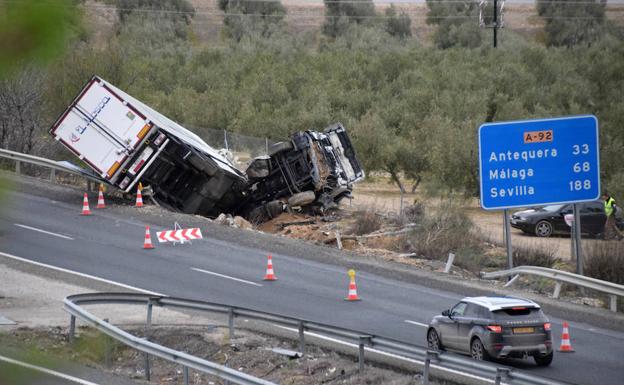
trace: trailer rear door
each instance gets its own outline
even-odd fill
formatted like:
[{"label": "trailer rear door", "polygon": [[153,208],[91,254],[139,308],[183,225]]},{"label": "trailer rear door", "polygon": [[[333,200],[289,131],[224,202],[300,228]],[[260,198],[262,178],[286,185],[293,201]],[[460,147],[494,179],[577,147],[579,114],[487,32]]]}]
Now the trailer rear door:
[{"label": "trailer rear door", "polygon": [[88,164],[103,177],[110,180],[116,173],[150,130],[152,125],[139,111],[125,101],[98,78],[94,77],[85,87],[81,93],[54,125],[51,130],[52,135]]}]

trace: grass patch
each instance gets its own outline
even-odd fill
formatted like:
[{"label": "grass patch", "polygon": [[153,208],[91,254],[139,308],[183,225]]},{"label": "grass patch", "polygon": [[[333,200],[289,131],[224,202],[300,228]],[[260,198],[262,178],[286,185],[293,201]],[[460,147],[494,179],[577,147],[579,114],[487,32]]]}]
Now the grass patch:
[{"label": "grass patch", "polygon": [[402,239],[402,251],[416,254],[431,259],[446,260],[450,252],[456,254],[455,265],[476,273],[492,262],[490,257],[484,254],[481,241],[473,235],[473,225],[471,221],[458,204],[451,200],[447,200],[438,209],[425,214],[417,210],[412,217],[416,226],[413,231]]},{"label": "grass patch", "polygon": [[585,254],[585,260],[584,273],[588,276],[598,279],[612,282],[620,284],[624,284],[624,242],[618,241],[605,241],[601,242],[594,242],[586,244],[584,248]]},{"label": "grass patch", "polygon": [[354,214],[355,221],[349,230],[350,234],[358,235],[362,235],[369,234],[381,228],[383,223],[382,219],[376,212],[375,208],[372,208],[361,211],[356,211]]},{"label": "grass patch", "polygon": [[560,260],[556,257],[557,247],[546,247],[535,245],[530,245],[528,246],[523,246],[515,247],[513,251],[513,260],[514,266],[537,266],[551,268]]}]

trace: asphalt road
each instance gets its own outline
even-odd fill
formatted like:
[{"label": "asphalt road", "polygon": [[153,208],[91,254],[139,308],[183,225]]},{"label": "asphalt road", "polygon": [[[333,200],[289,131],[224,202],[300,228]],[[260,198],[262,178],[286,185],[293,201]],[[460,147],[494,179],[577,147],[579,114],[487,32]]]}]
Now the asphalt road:
[{"label": "asphalt road", "polygon": [[[345,267],[292,255],[273,253],[270,246],[256,248],[212,238],[210,233],[202,229],[205,239],[184,245],[158,244],[154,231],[168,229],[150,221],[141,209],[134,208],[95,210],[92,216],[80,216],[81,196],[75,192],[69,201],[65,199],[56,200],[24,192],[13,192],[10,207],[3,207],[0,212],[0,252],[168,295],[224,303],[268,311],[367,332],[413,343],[425,344],[425,326],[432,317],[456,303],[463,295],[434,289],[413,283],[393,280],[366,272],[357,272],[357,286],[362,302],[346,302],[348,279]],[[577,352],[569,354],[556,353],[553,364],[546,368],[536,367],[532,360],[510,362],[512,366],[537,375],[577,384],[620,385],[624,376],[624,333],[571,322],[571,343]],[[272,254],[277,281],[263,282],[267,254]],[[142,250],[145,226],[150,224],[156,249]],[[559,346],[563,320],[553,318],[553,345]]]}]

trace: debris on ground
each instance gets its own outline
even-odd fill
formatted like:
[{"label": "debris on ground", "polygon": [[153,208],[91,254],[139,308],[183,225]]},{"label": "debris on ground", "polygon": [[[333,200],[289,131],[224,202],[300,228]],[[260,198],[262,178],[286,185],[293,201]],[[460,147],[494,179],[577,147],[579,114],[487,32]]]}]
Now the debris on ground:
[{"label": "debris on ground", "polygon": [[[321,384],[385,384],[402,385],[414,384],[415,379],[421,376],[420,372],[408,372],[367,364],[362,372],[358,371],[358,358],[344,355],[310,345],[306,346],[306,353],[302,356],[297,348],[297,342],[239,329],[236,338],[229,340],[227,327],[213,326],[157,326],[152,328],[149,335],[150,341],[214,362],[262,379],[280,384],[314,385]],[[80,328],[74,343],[69,343],[61,328],[22,329],[6,334],[0,334],[0,345],[9,348],[36,349],[39,353],[65,360],[70,360],[142,382],[145,377],[145,354],[121,344],[90,328]],[[176,384],[183,382],[182,366],[150,356],[150,375],[152,384]],[[224,380],[190,369],[189,382],[193,384],[222,384]],[[110,368],[106,366],[106,346],[111,348]],[[142,335],[144,328],[125,329],[133,334]],[[431,380],[430,384],[444,384]]]}]

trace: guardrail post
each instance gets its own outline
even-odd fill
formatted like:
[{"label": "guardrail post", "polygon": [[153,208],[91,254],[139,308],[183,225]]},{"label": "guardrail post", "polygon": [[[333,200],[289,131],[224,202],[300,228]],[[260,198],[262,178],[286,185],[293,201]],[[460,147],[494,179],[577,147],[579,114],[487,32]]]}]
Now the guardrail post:
[{"label": "guardrail post", "polygon": [[[105,353],[104,351],[105,359],[105,364],[106,368],[110,368],[112,366],[111,353],[111,343],[110,338],[108,335],[104,334],[104,345]],[[103,321],[107,323],[109,323],[109,319],[104,317]]]},{"label": "guardrail post", "polygon": [[70,322],[68,338],[70,344],[74,342],[75,334],[76,317],[73,315],[70,316]]},{"label": "guardrail post", "polygon": [[183,375],[184,385],[189,385],[189,376],[188,367],[184,366],[183,369]]},{"label": "guardrail post", "polygon": [[[147,313],[145,331],[145,339],[149,341],[149,333],[151,328],[153,304],[151,300],[152,299],[148,299],[147,308]],[[150,363],[149,354],[145,352],[145,375],[146,381],[150,382]]]},{"label": "guardrail post", "polygon": [[506,368],[496,368],[496,374],[495,381],[495,385],[500,385],[502,380],[508,378],[510,371],[510,369]]},{"label": "guardrail post", "polygon": [[16,160],[15,171],[17,175],[18,173],[18,176],[21,172],[21,162],[18,160]]},{"label": "guardrail post", "polygon": [[235,338],[234,327],[234,308],[229,308],[228,315],[229,338],[231,340]]},{"label": "guardrail post", "polygon": [[359,337],[358,364],[358,371],[361,372],[364,368],[364,358],[365,348],[364,350],[365,345],[371,344],[370,343],[371,336],[361,336]]},{"label": "guardrail post", "polygon": [[51,168],[50,171],[50,181],[54,183],[55,183],[55,171],[57,171],[53,168]]},{"label": "guardrail post", "polygon": [[150,365],[149,354],[145,353],[145,377],[146,381],[150,382]]},{"label": "guardrail post", "polygon": [[145,335],[146,339],[148,338],[148,334],[150,330],[152,321],[152,316],[153,304],[151,300],[148,300],[147,307],[147,313],[145,331]]},{"label": "guardrail post", "polygon": [[617,312],[617,296],[615,295],[609,295],[610,299],[610,310],[613,312]]},{"label": "guardrail post", "polygon": [[449,253],[446,265],[444,271],[444,273],[450,273],[450,271],[453,265],[455,257],[455,254],[453,253]]},{"label": "guardrail post", "polygon": [[438,360],[438,352],[434,351],[427,350],[426,353],[424,366],[423,370],[422,385],[428,385],[429,383],[430,365],[432,360]]},{"label": "guardrail post", "polygon": [[557,299],[558,298],[559,298],[562,285],[562,283],[560,282],[556,282],[555,287],[553,294],[553,298]]},{"label": "guardrail post", "polygon": [[299,321],[298,334],[299,332],[299,349],[302,355],[302,357],[305,353],[305,338],[304,333],[305,329],[303,321]]},{"label": "guardrail post", "polygon": [[508,287],[512,285],[520,276],[519,274],[516,274],[504,285],[504,287]]}]

